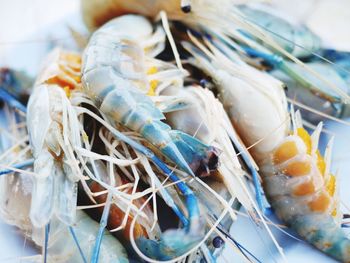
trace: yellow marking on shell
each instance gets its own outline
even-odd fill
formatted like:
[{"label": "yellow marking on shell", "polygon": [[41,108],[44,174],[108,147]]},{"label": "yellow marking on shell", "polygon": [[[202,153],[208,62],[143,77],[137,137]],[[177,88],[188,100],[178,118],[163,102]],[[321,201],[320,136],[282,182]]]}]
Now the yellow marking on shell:
[{"label": "yellow marking on shell", "polygon": [[74,63],[76,64],[74,68],[78,69],[78,66],[80,71],[81,62],[82,64],[81,56],[77,54],[74,53],[62,52],[60,56],[63,60],[68,61],[72,63]]},{"label": "yellow marking on shell", "polygon": [[324,177],[325,174],[326,164],[323,157],[321,155],[319,151],[317,149],[316,153],[317,157],[317,166],[320,172]]},{"label": "yellow marking on shell", "polygon": [[155,95],[155,91],[159,83],[159,81],[157,80],[151,80],[150,82],[150,86],[149,90],[147,94],[149,96],[153,96]]},{"label": "yellow marking on shell", "polygon": [[73,71],[77,73],[76,75],[68,74],[78,82],[80,82],[80,73],[82,60],[81,62],[81,56],[78,54],[73,53],[63,52],[60,57],[61,61],[66,63],[63,64],[59,66],[64,70],[65,67],[69,68]]},{"label": "yellow marking on shell", "polygon": [[[153,96],[155,95],[155,91],[159,83],[159,81],[154,79],[150,81],[150,86],[149,90],[147,94],[149,96]],[[154,66],[153,66],[149,68],[147,72],[147,75],[151,75],[156,73],[158,72],[158,68]]]},{"label": "yellow marking on shell", "polygon": [[[81,76],[80,72],[81,66],[81,59],[80,55],[72,53],[65,52],[61,52],[58,61],[56,62],[58,65],[58,69],[56,73],[50,78],[46,80],[46,83],[51,84],[56,84],[63,88],[66,93],[67,97],[70,97],[71,90],[79,87],[81,83]],[[67,85],[69,88],[68,90]]]},{"label": "yellow marking on shell", "polygon": [[328,207],[330,204],[330,198],[327,193],[322,192],[322,193],[313,200],[308,203],[309,208],[314,212],[325,212]]},{"label": "yellow marking on shell", "polygon": [[72,77],[76,82],[81,83],[81,76],[79,75],[75,75],[77,76],[72,76]]},{"label": "yellow marking on shell", "polygon": [[14,148],[13,151],[13,152],[18,153],[21,151],[21,148],[18,146]]},{"label": "yellow marking on shell", "polygon": [[311,138],[308,132],[303,128],[298,128],[297,130],[297,134],[303,141],[307,149],[307,153],[310,154],[311,154],[311,150],[312,142]]},{"label": "yellow marking on shell", "polygon": [[327,190],[327,191],[331,197],[333,197],[335,193],[336,181],[336,180],[335,176],[331,174],[326,186]]},{"label": "yellow marking on shell", "polygon": [[294,189],[293,194],[297,196],[302,196],[311,194],[315,192],[315,188],[313,182],[311,181],[309,181],[305,183],[299,185]]},{"label": "yellow marking on shell", "polygon": [[153,66],[149,68],[147,72],[147,75],[151,75],[157,73],[158,72],[158,68],[154,66]]},{"label": "yellow marking on shell", "polygon": [[85,132],[86,131],[83,131],[82,136],[83,141],[89,141],[89,137],[88,136]]},{"label": "yellow marking on shell", "polygon": [[297,155],[298,154],[298,150],[295,142],[293,141],[289,141],[285,142],[278,147],[273,154],[273,160],[275,164],[279,164],[284,162],[289,159]]},{"label": "yellow marking on shell", "polygon": [[66,94],[67,98],[70,98],[71,96],[71,90],[69,86],[66,86],[63,88]]},{"label": "yellow marking on shell", "polygon": [[310,173],[311,169],[311,165],[309,162],[305,161],[296,161],[298,162],[293,162],[287,165],[287,167],[283,169],[283,173],[284,173],[289,176],[302,176],[307,174]]},{"label": "yellow marking on shell", "polygon": [[337,215],[337,209],[336,208],[332,211],[331,216],[336,217]]},{"label": "yellow marking on shell", "polygon": [[326,242],[322,245],[326,248],[330,248],[334,245],[333,244],[329,242]]}]

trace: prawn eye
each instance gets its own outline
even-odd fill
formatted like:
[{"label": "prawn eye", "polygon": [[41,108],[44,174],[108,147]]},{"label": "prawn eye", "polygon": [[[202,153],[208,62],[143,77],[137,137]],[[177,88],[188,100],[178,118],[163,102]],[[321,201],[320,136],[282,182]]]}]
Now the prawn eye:
[{"label": "prawn eye", "polygon": [[213,240],[212,242],[214,247],[216,248],[220,248],[224,243],[224,241],[221,237],[217,236],[213,239]]},{"label": "prawn eye", "polygon": [[200,82],[200,86],[203,86],[201,87],[206,88],[208,84],[208,81],[205,79],[201,79]]},{"label": "prawn eye", "polygon": [[184,5],[186,6],[182,6],[181,8],[184,13],[188,13],[191,12],[191,5]]}]

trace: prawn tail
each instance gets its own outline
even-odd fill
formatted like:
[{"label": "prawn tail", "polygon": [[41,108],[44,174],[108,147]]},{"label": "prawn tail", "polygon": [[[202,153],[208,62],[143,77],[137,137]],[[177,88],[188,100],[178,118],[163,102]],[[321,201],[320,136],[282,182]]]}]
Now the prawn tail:
[{"label": "prawn tail", "polygon": [[169,132],[173,142],[174,142],[180,152],[191,168],[197,176],[208,176],[211,171],[216,170],[218,163],[218,150],[211,146],[206,145],[197,139],[185,133],[175,130]]},{"label": "prawn tail", "polygon": [[316,247],[320,250],[332,257],[342,262],[350,262],[350,240],[345,233],[337,223],[332,216],[326,216],[323,214],[311,214],[305,215],[296,216],[291,223],[291,227],[301,236],[307,241]]},{"label": "prawn tail", "polygon": [[68,225],[72,225],[75,221],[76,217],[77,191],[77,184],[69,179],[60,166],[55,163],[50,153],[44,151],[34,162],[34,172],[36,173],[36,177],[33,181],[33,188],[30,212],[30,217],[34,226],[39,228],[47,225],[54,214],[63,222]]},{"label": "prawn tail", "polygon": [[55,195],[55,176],[51,176],[52,173],[55,172],[55,166],[54,162],[49,152],[45,152],[35,159],[34,166],[34,171],[36,175],[33,181],[33,187],[30,212],[30,217],[31,221],[35,227],[40,228],[46,225],[51,217],[54,211]]},{"label": "prawn tail", "polygon": [[[60,168],[57,173],[61,173],[60,174],[57,179],[57,188],[58,192],[57,193],[57,217],[63,222],[68,225],[73,225],[76,220],[76,214],[77,194],[78,192],[77,187],[77,183],[68,178],[66,168],[63,172]],[[73,173],[71,170],[69,172]]]}]

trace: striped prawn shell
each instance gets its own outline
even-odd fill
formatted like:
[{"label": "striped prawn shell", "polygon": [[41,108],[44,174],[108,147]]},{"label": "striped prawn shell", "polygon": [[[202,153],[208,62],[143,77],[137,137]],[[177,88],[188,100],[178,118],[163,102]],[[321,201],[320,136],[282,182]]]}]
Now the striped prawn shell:
[{"label": "striped prawn shell", "polygon": [[37,76],[36,84],[40,84],[44,83],[51,84],[55,84],[65,88],[73,89],[79,87],[81,84],[80,74],[81,66],[81,56],[77,53],[72,52],[60,49],[61,48],[55,48],[47,57],[43,63],[42,68],[38,77]]},{"label": "striped prawn shell", "polygon": [[264,175],[264,189],[272,206],[276,211],[277,215],[285,222],[290,222],[297,215],[314,213],[331,215],[337,220],[339,216],[338,207],[339,202],[336,192],[336,177],[329,172],[329,157],[326,161],[318,149],[318,140],[322,125],[319,125],[311,137],[303,127],[298,127],[277,146],[269,157],[266,163],[262,167],[262,171]]},{"label": "striped prawn shell", "polygon": [[262,174],[264,175],[264,189],[267,197],[272,207],[279,218],[286,223],[308,242],[330,256],[342,262],[350,262],[350,240],[342,229],[340,223],[343,214],[340,212],[336,177],[329,172],[330,162],[330,156],[332,141],[327,145],[324,158],[318,150],[319,135],[322,129],[321,123],[310,137],[308,133],[301,125],[297,125],[293,132],[284,138],[260,166]]}]

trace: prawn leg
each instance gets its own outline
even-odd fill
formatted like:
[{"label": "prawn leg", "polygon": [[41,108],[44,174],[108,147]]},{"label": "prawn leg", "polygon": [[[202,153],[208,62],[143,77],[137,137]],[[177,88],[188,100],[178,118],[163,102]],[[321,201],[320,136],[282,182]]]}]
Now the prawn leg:
[{"label": "prawn leg", "polygon": [[112,195],[108,193],[106,203],[100,221],[99,229],[97,235],[95,242],[95,245],[93,249],[91,260],[92,263],[97,263],[99,258],[100,248],[104,231],[107,225],[108,218],[111,205],[111,201]]},{"label": "prawn leg", "polygon": [[81,247],[78,239],[76,235],[75,231],[73,227],[69,226],[69,230],[78,249],[84,263],[87,263],[86,256],[85,256]]},{"label": "prawn leg", "polygon": [[26,111],[26,107],[14,97],[8,92],[0,87],[0,99],[1,99],[6,102],[12,107],[16,108],[22,112],[25,113]]},{"label": "prawn leg", "polygon": [[33,165],[34,161],[34,159],[31,159],[27,160],[23,162],[13,165],[12,168],[15,168],[13,169],[7,169],[0,171],[0,176],[3,175],[11,173],[15,170],[14,169],[22,169]]},{"label": "prawn leg", "polygon": [[73,148],[80,144],[80,134],[77,116],[68,98],[69,90],[77,87],[79,79],[77,77],[78,74],[76,66],[79,60],[77,55],[63,52],[57,49],[50,53],[47,60],[47,64],[43,71],[39,74],[32,94],[29,100],[26,118],[32,152],[34,159],[34,169],[35,177],[33,181],[33,189],[30,216],[32,223],[37,227],[41,227],[45,225],[49,222],[51,217],[55,215],[68,225],[72,225],[75,219],[77,196],[77,183],[82,176],[76,160],[74,159]]},{"label": "prawn leg", "polygon": [[43,254],[44,260],[43,258],[44,263],[46,263],[47,262],[48,252],[49,237],[50,233],[50,223],[48,223],[45,227],[45,231],[44,244],[43,248],[44,250]]}]

